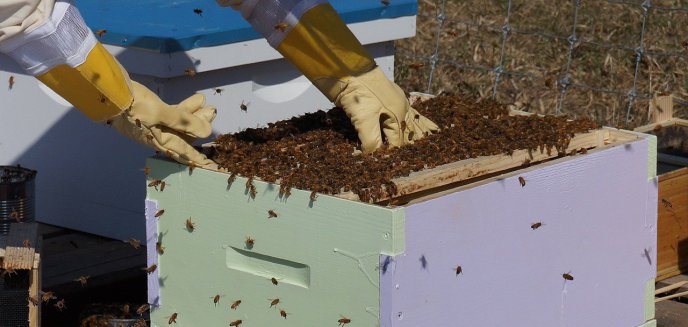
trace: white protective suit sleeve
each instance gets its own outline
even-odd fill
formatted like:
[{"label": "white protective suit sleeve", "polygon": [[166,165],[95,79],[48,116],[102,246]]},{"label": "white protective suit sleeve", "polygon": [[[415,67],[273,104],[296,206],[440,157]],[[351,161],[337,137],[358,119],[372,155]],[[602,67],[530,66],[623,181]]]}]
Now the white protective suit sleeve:
[{"label": "white protective suit sleeve", "polygon": [[30,31],[44,22],[51,16],[55,0],[0,0],[0,42],[18,34]]}]

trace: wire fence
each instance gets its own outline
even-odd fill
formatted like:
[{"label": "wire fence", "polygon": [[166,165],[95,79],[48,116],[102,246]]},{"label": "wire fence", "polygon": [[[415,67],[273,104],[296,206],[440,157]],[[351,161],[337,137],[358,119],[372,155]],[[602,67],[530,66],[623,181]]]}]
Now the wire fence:
[{"label": "wire fence", "polygon": [[[468,83],[480,83],[484,89],[489,82],[489,90],[480,95],[513,102],[516,97],[503,94],[505,85],[509,85],[509,89],[519,88],[517,83],[506,84],[504,79],[527,80],[515,94],[521,94],[523,98],[537,99],[539,90],[554,94],[546,111],[558,114],[582,114],[571,109],[577,101],[566,101],[574,90],[592,94],[587,96],[593,99],[604,93],[613,98],[623,98],[623,106],[613,114],[616,124],[637,125],[643,122],[647,108],[642,106],[659,91],[684,96],[686,83],[685,76],[673,76],[674,82],[660,86],[657,75],[653,86],[653,68],[662,75],[676,73],[676,65],[686,64],[688,57],[688,41],[681,42],[682,35],[676,35],[677,25],[688,21],[688,6],[675,5],[676,1],[574,0],[545,2],[539,7],[531,7],[525,10],[524,0],[484,0],[492,6],[479,5],[480,0],[455,0],[421,1],[418,23],[420,40],[397,44],[397,78],[427,93],[436,93],[443,83],[437,79],[441,67],[448,67],[461,73],[453,75],[460,80],[465,72],[477,72],[482,78],[468,78]],[[588,74],[595,81],[594,75],[584,71],[598,71],[592,65],[613,62],[615,57],[619,57],[626,76],[604,83],[590,83],[580,76]],[[648,30],[653,17],[662,28],[652,35],[654,39],[663,38],[664,47],[647,45]],[[471,52],[477,53],[492,35],[492,60],[471,58]],[[546,52],[543,43],[550,43],[552,47],[564,47],[556,55],[535,59],[530,55]],[[577,58],[582,53],[594,53],[605,60],[592,60],[578,68]],[[607,123],[613,118],[609,115],[599,115],[596,120]],[[529,17],[520,17],[520,22],[514,22],[514,15],[524,11]],[[481,35],[475,45],[465,46],[476,35]],[[627,35],[616,42],[611,40],[616,33]],[[586,9],[585,22],[580,21],[582,9]],[[512,59],[516,52],[524,59]],[[685,102],[678,99],[677,104],[685,106]],[[514,62],[524,62],[519,68]],[[607,33],[607,39],[598,35]],[[623,56],[632,56],[624,61]],[[595,21],[596,14],[601,21]]]}]

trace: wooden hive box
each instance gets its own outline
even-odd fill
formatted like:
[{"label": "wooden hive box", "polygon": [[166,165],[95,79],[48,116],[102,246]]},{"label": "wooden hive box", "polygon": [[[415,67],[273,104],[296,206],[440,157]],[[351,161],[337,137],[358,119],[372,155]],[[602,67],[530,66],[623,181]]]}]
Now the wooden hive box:
[{"label": "wooden hive box", "polygon": [[41,287],[41,270],[39,248],[40,240],[37,223],[16,223],[11,225],[8,235],[0,235],[0,326],[18,326],[37,327],[41,326],[41,306],[39,301],[36,305],[31,301],[38,301]]},{"label": "wooden hive box", "polygon": [[657,281],[663,280],[684,273],[688,273],[688,120],[669,117],[665,120],[638,128],[637,131],[655,134],[657,136],[658,152],[659,195],[658,208]]},{"label": "wooden hive box", "polygon": [[[656,265],[656,216],[657,196],[655,137],[606,128],[575,136],[568,149],[588,148],[587,154],[557,158],[536,152],[529,167],[521,166],[529,156],[527,151],[517,151],[511,156],[492,156],[461,161],[395,181],[400,191],[392,204],[378,205],[358,202],[350,195],[332,196],[320,195],[312,202],[309,191],[293,190],[288,198],[279,197],[279,185],[254,181],[258,195],[252,199],[241,176],[228,186],[229,173],[200,169],[189,172],[185,166],[159,158],[148,159],[149,180],[160,179],[168,183],[163,192],[149,186],[147,202],[148,264],[158,266],[149,276],[149,300],[153,305],[151,326],[168,326],[171,315],[176,315],[176,326],[224,326],[241,319],[241,326],[340,326],[349,319],[345,327],[468,326],[654,326],[654,281]],[[193,232],[184,226],[189,217],[195,225]],[[156,254],[157,241],[164,247],[164,255]],[[243,301],[234,311],[229,306],[236,300]],[[254,240],[252,248],[246,245],[247,236]],[[279,216],[269,219],[268,211],[272,210]],[[287,313],[286,319],[280,316],[280,308]],[[220,295],[219,303],[214,304],[214,295]],[[272,299],[281,300],[271,309]]]}]

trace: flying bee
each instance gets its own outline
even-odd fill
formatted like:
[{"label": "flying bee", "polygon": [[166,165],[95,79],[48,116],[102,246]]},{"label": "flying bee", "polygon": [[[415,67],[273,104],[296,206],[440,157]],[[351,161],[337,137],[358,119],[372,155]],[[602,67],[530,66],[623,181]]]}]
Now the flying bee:
[{"label": "flying bee", "polygon": [[271,309],[274,305],[275,306],[280,303],[280,299],[278,298],[274,299],[267,299],[271,301],[270,306]]},{"label": "flying bee", "polygon": [[156,271],[157,267],[157,265],[156,264],[152,264],[152,265],[146,268],[142,268],[142,270],[144,270],[148,273],[146,274],[150,274]]},{"label": "flying bee", "polygon": [[195,228],[195,224],[192,220],[190,216],[186,221],[185,223],[185,227],[189,232],[193,232]]},{"label": "flying bee", "polygon": [[65,299],[61,299],[63,300],[58,301],[54,304],[54,308],[55,307],[60,310],[61,313],[65,308],[66,310]]},{"label": "flying bee", "polygon": [[519,176],[518,179],[519,182],[522,187],[524,187],[526,184],[526,180],[522,177]]},{"label": "flying bee", "polygon": [[88,279],[91,277],[89,276],[81,276],[73,280],[76,282],[79,282],[83,288],[87,286]]},{"label": "flying bee", "polygon": [[240,103],[240,108],[243,112],[247,112],[248,109],[247,104],[246,105],[242,99],[241,105]]},{"label": "flying bee", "polygon": [[541,227],[544,224],[541,222],[538,222],[531,224],[531,228],[534,230],[535,230]]},{"label": "flying bee", "polygon": [[196,14],[200,16],[202,16],[203,12],[203,10],[199,8],[196,8],[192,11]]},{"label": "flying bee", "polygon": [[215,92],[212,94],[217,95],[219,94],[220,96],[224,90],[223,88],[215,88],[214,91]]},{"label": "flying bee", "polygon": [[196,72],[195,68],[191,67],[184,70],[184,74],[190,77],[191,77],[195,76],[197,72]]},{"label": "flying bee", "polygon": [[168,324],[177,323],[176,320],[178,315],[176,312],[174,313],[169,317]]},{"label": "flying bee", "polygon": [[240,305],[242,301],[241,300],[237,300],[233,302],[230,307],[232,310],[236,310],[239,305]]},{"label": "flying bee", "polygon": [[50,292],[41,292],[41,300],[46,303],[50,301],[51,300],[56,299],[56,297],[52,291],[48,291]]},{"label": "flying bee", "polygon": [[123,241],[128,244],[135,249],[139,249],[141,244],[140,240],[139,240],[132,238],[128,240]]},{"label": "flying bee", "polygon": [[562,277],[566,280],[570,281],[574,280],[574,277],[569,273],[571,272],[562,274]]},{"label": "flying bee", "polygon": [[417,70],[424,67],[425,65],[424,63],[420,62],[417,62],[409,64],[409,68]]},{"label": "flying bee", "polygon": [[254,239],[250,237],[246,237],[245,244],[247,248],[252,248],[254,245],[255,241]]},{"label": "flying bee", "polygon": [[105,29],[100,29],[96,31],[95,30],[95,35],[98,35],[96,36],[101,37],[107,33],[107,30]]},{"label": "flying bee", "polygon": [[459,265],[453,269],[455,271],[455,275],[458,276],[460,274],[462,274],[462,267]]},{"label": "flying bee", "polygon": [[337,326],[345,326],[347,324],[351,323],[351,319],[347,318],[343,316],[342,317],[342,318],[338,320],[339,325]]},{"label": "flying bee", "polygon": [[155,218],[159,218],[160,217],[164,214],[165,210],[163,209],[161,209],[157,211],[156,212],[154,215]]},{"label": "flying bee", "polygon": [[12,90],[15,83],[15,77],[12,75],[11,75],[8,80],[9,88],[9,90]]},{"label": "flying bee", "polygon": [[278,30],[282,32],[286,31],[286,30],[289,26],[289,24],[285,22],[281,23],[280,23],[273,26],[274,30]]},{"label": "flying bee", "polygon": [[268,215],[269,220],[271,218],[277,218],[278,216],[278,214],[273,210],[269,210],[268,212],[269,216]]},{"label": "flying bee", "polygon": [[165,247],[163,247],[161,242],[156,242],[156,250],[159,255],[163,255],[165,251]]},{"label": "flying bee", "polygon": [[316,201],[318,196],[316,191],[312,191],[310,195],[310,200],[311,202],[315,202]]},{"label": "flying bee", "polygon": [[153,187],[157,190],[159,189],[157,188],[162,182],[163,181],[159,179],[155,179],[153,180],[146,185],[149,187]]},{"label": "flying bee", "polygon": [[238,320],[234,320],[236,321],[231,322],[229,326],[232,327],[237,327],[241,325],[242,324],[242,320],[240,319]]},{"label": "flying bee", "polygon": [[280,309],[280,316],[284,318],[285,319],[287,319],[287,313],[284,309]]},{"label": "flying bee", "polygon": [[149,310],[150,306],[149,304],[143,304],[137,308],[136,312],[138,315],[142,315],[144,313],[148,310]]}]

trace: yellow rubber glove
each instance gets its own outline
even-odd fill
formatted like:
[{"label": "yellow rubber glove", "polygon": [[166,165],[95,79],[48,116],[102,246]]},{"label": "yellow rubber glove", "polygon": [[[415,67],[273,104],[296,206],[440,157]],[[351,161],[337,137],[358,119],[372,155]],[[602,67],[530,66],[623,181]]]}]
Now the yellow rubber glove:
[{"label": "yellow rubber glove", "polygon": [[411,107],[403,91],[394,83],[387,78],[380,68],[376,67],[371,71],[358,76],[349,78],[343,89],[336,98],[335,104],[343,108],[355,127],[362,144],[362,152],[371,152],[382,146],[381,126],[388,143],[392,146],[399,146],[420,139],[428,133],[439,131],[438,126]]},{"label": "yellow rubber glove", "polygon": [[157,95],[141,84],[131,81],[131,87],[134,100],[132,106],[121,114],[110,119],[109,123],[118,131],[129,138],[152,147],[157,150],[170,156],[175,160],[182,163],[203,166],[210,165],[214,163],[190,145],[195,139],[208,137],[212,133],[211,123],[216,115],[216,108],[209,106],[205,106],[205,97],[199,93],[190,97],[177,105],[169,105],[163,102]]}]

